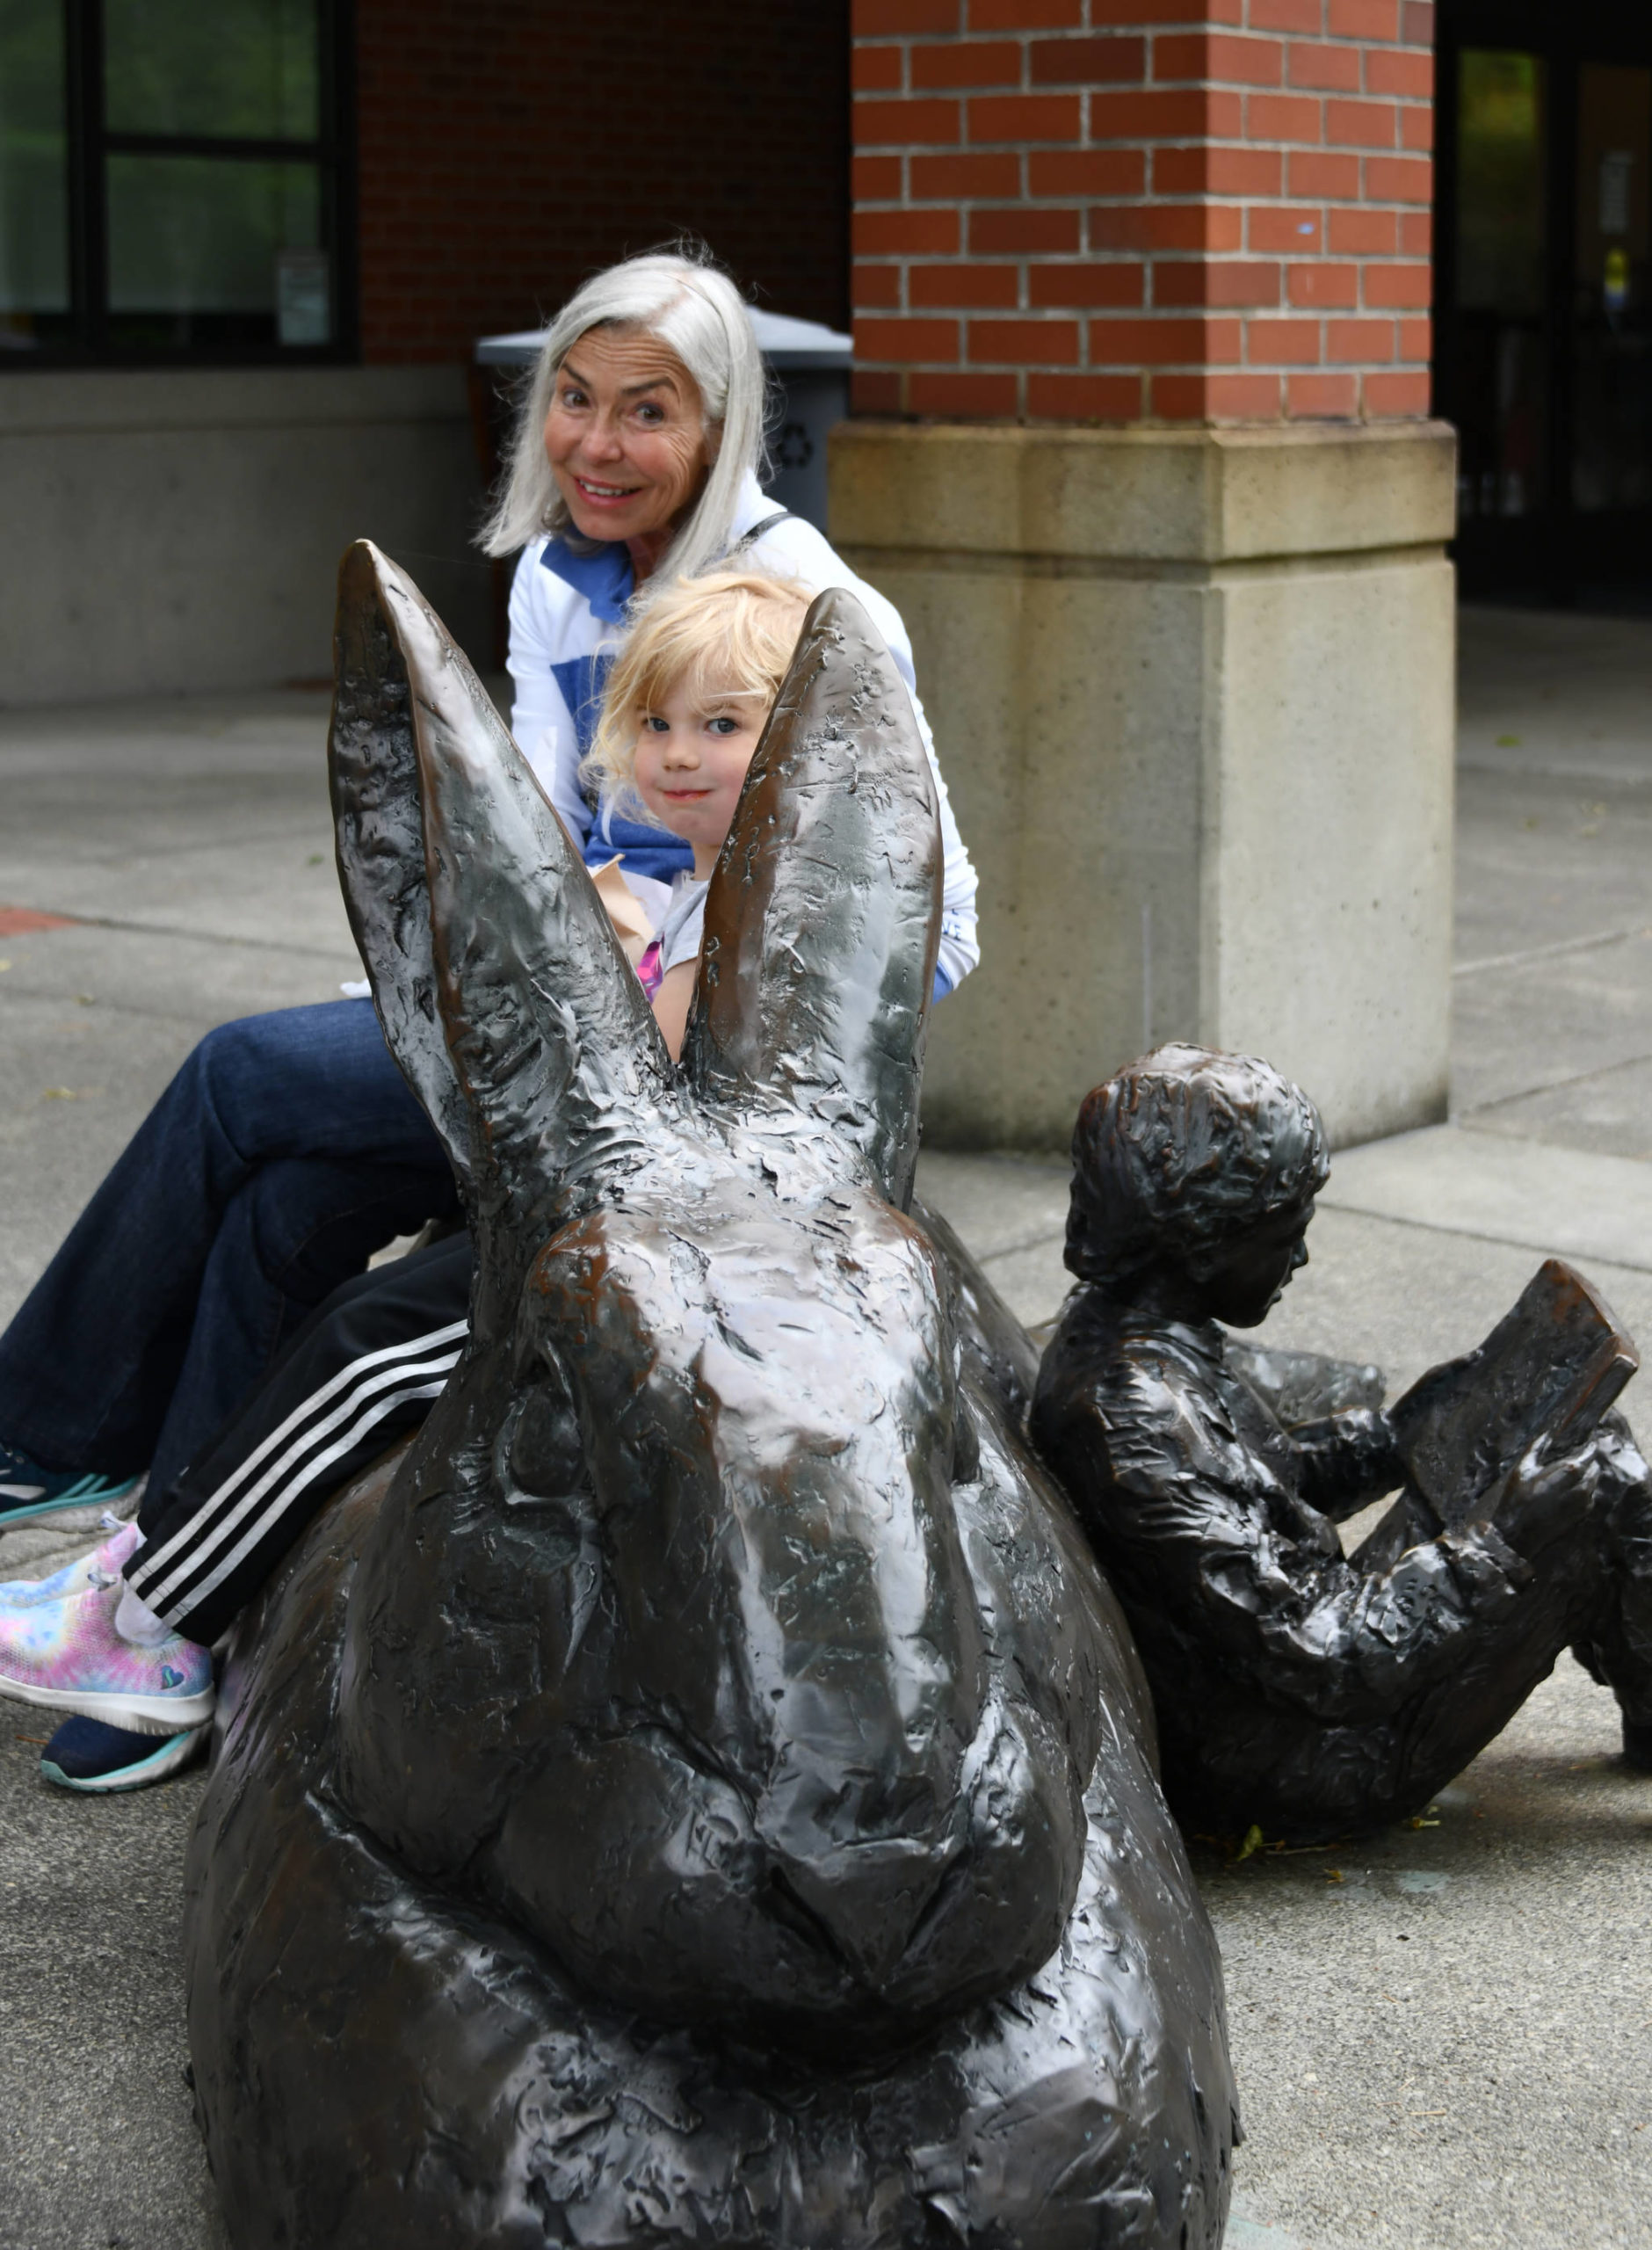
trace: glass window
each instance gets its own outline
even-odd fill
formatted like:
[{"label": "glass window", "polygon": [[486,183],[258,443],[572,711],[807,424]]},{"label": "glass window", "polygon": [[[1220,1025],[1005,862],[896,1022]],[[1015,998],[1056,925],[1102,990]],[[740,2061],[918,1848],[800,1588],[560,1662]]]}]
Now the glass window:
[{"label": "glass window", "polygon": [[1523,516],[1543,506],[1547,413],[1546,316],[1548,287],[1547,206],[1547,77],[1542,58],[1521,52],[1463,49],[1459,58],[1456,285],[1460,341],[1460,508],[1464,516]]},{"label": "glass window", "polygon": [[64,17],[61,0],[0,0],[0,348],[11,352],[36,349],[42,337],[62,328],[71,304]]},{"label": "glass window", "polygon": [[0,342],[22,351],[55,345],[74,357],[99,352],[266,358],[326,350],[338,341],[336,273],[337,149],[324,105],[323,41],[333,16],[322,0],[0,0]]},{"label": "glass window", "polygon": [[105,117],[111,133],[312,141],[320,130],[315,0],[104,0]]},{"label": "glass window", "polygon": [[237,162],[206,156],[111,155],[107,167],[109,308],[112,331],[128,343],[264,337],[279,319],[280,261],[285,253],[319,248],[320,213],[315,166],[271,162]]}]

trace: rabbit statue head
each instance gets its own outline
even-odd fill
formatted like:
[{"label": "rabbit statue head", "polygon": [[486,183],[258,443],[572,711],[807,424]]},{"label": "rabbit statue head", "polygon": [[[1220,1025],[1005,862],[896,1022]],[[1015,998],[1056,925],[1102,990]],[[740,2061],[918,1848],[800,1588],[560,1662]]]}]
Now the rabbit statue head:
[{"label": "rabbit statue head", "polygon": [[420,1874],[460,1886],[508,1917],[596,1993],[662,2018],[823,2047],[899,2035],[1019,1981],[1049,1956],[1069,1915],[1084,1854],[1083,1793],[1102,1726],[1090,1612],[1044,1619],[1036,1663],[1009,1630],[1001,1557],[960,1514],[959,1493],[1013,1521],[1026,1469],[982,1436],[961,1394],[951,1279],[927,1232],[909,1216],[924,1029],[937,947],[940,858],[934,780],[902,682],[858,604],[840,590],[815,600],[757,752],[708,895],[700,977],[681,1066],[674,1066],[575,849],[469,668],[409,579],[366,542],[344,562],[332,759],[340,866],[389,1044],[446,1142],[471,1212],[477,1259],[471,1344],[370,1535],[351,1594],[338,1701],[338,1789],[352,1817]]}]

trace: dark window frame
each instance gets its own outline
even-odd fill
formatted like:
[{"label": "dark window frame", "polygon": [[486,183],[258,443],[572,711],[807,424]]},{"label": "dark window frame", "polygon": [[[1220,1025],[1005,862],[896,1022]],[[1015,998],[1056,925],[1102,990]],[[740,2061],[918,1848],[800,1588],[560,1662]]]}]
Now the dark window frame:
[{"label": "dark window frame", "polygon": [[[214,366],[285,367],[349,364],[359,359],[354,0],[317,0],[320,134],[304,141],[110,131],[104,126],[104,0],[61,0],[65,19],[66,126],[71,313],[68,335],[45,340],[25,353],[0,353],[0,374],[67,367],[164,367]],[[283,345],[276,342],[192,342],[184,345],[138,345],[109,337],[105,163],[112,155],[188,156],[315,163],[319,175],[322,242],[331,262],[333,338],[323,345]]]}]

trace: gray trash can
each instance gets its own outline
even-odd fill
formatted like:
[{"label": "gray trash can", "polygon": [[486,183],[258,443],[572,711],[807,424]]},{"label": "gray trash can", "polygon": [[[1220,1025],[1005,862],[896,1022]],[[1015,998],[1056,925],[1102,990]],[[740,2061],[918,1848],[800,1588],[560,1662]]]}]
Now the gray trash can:
[{"label": "gray trash can", "polygon": [[[759,347],[781,400],[778,419],[770,434],[773,470],[767,489],[776,503],[827,532],[827,432],[847,413],[852,338],[822,324],[752,308],[750,316]],[[475,354],[478,366],[513,370],[531,364],[540,349],[542,330],[526,330],[479,339]]]}]

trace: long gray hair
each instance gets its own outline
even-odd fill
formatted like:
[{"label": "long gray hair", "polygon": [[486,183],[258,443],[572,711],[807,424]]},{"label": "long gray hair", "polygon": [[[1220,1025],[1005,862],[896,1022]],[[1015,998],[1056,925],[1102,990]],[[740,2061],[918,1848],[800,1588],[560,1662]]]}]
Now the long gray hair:
[{"label": "long gray hair", "polygon": [[746,307],[731,279],[710,262],[674,249],[641,255],[611,267],[585,282],[557,315],[548,329],[511,438],[504,486],[479,541],[489,555],[509,555],[541,533],[564,533],[571,521],[546,458],[542,434],[559,367],[579,338],[598,325],[629,325],[657,338],[674,352],[694,381],[717,449],[705,486],[656,573],[663,584],[675,575],[696,575],[727,551],[738,492],[748,471],[761,472],[764,417],[764,371]]}]

